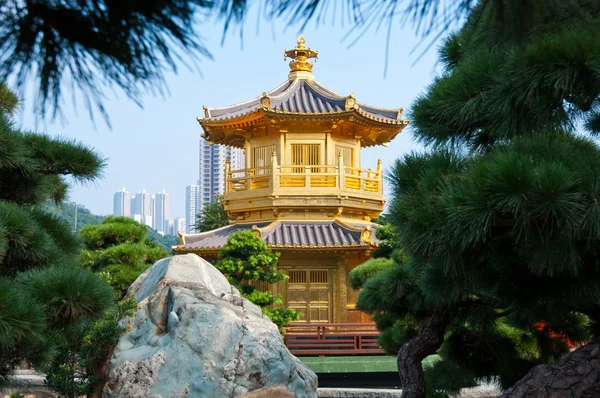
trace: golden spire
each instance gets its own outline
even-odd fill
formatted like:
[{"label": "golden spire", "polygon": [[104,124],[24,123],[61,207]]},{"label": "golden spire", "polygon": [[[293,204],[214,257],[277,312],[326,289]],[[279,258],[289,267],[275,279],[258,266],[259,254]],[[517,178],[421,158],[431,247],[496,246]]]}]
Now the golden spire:
[{"label": "golden spire", "polygon": [[312,58],[318,59],[318,51],[305,48],[305,40],[304,36],[300,35],[297,40],[297,45],[295,49],[291,50],[285,50],[284,55],[284,59],[285,61],[288,57],[293,59],[289,64],[292,72],[307,72],[312,73],[312,69],[313,63],[308,60]]}]

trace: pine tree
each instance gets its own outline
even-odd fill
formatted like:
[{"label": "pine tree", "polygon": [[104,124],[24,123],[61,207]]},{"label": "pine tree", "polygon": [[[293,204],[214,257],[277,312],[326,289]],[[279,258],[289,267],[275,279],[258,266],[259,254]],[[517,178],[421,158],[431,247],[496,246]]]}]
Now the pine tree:
[{"label": "pine tree", "polygon": [[[382,345],[398,352],[398,366],[405,397],[422,397],[426,395],[422,358],[437,352],[442,358],[431,371],[455,375],[467,385],[478,380],[497,380],[504,388],[512,385],[537,363],[552,363],[568,352],[569,344],[599,337],[600,276],[598,272],[600,237],[600,213],[597,206],[600,184],[600,147],[583,134],[597,134],[600,85],[600,42],[598,36],[600,2],[583,0],[573,2],[500,0],[482,3],[474,8],[462,29],[445,40],[439,55],[445,70],[411,107],[415,137],[430,147],[429,152],[411,154],[397,161],[388,176],[393,190],[389,217],[406,257],[392,255],[393,263],[379,269],[371,263],[356,271],[357,286],[363,288],[356,306],[373,314],[383,332]],[[455,390],[461,383],[442,386],[448,393]],[[370,277],[359,279],[358,274],[373,271]]]},{"label": "pine tree", "polygon": [[228,215],[223,206],[222,200],[222,196],[216,195],[214,203],[207,204],[202,208],[201,212],[197,214],[197,222],[193,225],[196,232],[204,232],[209,231],[229,225]]},{"label": "pine tree", "polygon": [[266,289],[260,289],[258,285],[263,282],[265,285],[277,283],[288,277],[275,268],[280,254],[272,251],[260,238],[250,231],[238,231],[229,236],[226,243],[219,254],[219,257],[215,265],[241,293],[247,299],[260,307],[263,311],[281,330],[290,322],[300,319],[300,314],[292,309],[282,306],[282,298],[274,295]]},{"label": "pine tree", "polygon": [[162,246],[148,238],[149,229],[145,226],[132,219],[126,217],[108,216],[98,225],[87,225],[80,231],[85,247],[80,256],[82,266],[100,274],[104,276],[115,290],[118,299],[124,298],[128,288],[137,277],[158,260],[169,256],[169,252]]},{"label": "pine tree", "polygon": [[114,303],[112,290],[101,277],[77,266],[80,243],[69,227],[43,209],[43,204],[50,200],[59,203],[65,199],[68,187],[67,178],[84,182],[93,181],[101,172],[104,162],[95,152],[76,142],[17,130],[11,119],[18,107],[17,97],[4,86],[0,84],[0,377],[6,376],[23,360],[42,366],[53,360],[56,334],[77,328],[80,323],[100,317]]}]

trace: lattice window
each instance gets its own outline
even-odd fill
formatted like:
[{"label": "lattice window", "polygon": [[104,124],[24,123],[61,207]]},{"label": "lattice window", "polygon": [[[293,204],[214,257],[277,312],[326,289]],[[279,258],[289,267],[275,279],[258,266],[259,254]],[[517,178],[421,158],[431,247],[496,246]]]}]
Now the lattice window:
[{"label": "lattice window", "polygon": [[336,165],[340,166],[337,164],[339,160],[339,154],[341,151],[343,158],[343,162],[345,167],[354,167],[354,165],[353,148],[349,148],[341,146],[336,146],[335,148],[336,160]]},{"label": "lattice window", "polygon": [[314,271],[310,271],[310,283],[313,284],[327,284],[328,282],[328,275],[327,270],[316,270]]},{"label": "lattice window", "polygon": [[[320,144],[291,144],[291,155],[292,165],[303,165],[301,166],[319,165],[320,161]],[[294,168],[294,173],[304,173],[304,167],[300,168]],[[310,172],[319,172],[318,168],[312,167]]]},{"label": "lattice window", "polygon": [[329,320],[329,311],[327,307],[320,307],[316,308],[311,308],[310,311],[310,318],[311,316],[310,322],[328,322]]},{"label": "lattice window", "polygon": [[306,271],[289,271],[289,278],[288,283],[293,284],[306,284]]},{"label": "lattice window", "polygon": [[272,155],[275,149],[275,145],[271,145],[267,146],[253,148],[253,168],[260,167],[266,167],[272,165]]}]

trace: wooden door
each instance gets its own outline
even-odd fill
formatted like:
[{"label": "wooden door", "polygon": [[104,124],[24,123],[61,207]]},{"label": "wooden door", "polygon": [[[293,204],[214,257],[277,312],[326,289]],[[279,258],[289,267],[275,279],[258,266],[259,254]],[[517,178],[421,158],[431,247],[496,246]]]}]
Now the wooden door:
[{"label": "wooden door", "polygon": [[331,279],[329,274],[330,270],[308,269],[292,270],[288,271],[289,278],[287,283],[286,306],[295,310],[302,314],[301,322],[329,322],[332,315],[331,307]]}]

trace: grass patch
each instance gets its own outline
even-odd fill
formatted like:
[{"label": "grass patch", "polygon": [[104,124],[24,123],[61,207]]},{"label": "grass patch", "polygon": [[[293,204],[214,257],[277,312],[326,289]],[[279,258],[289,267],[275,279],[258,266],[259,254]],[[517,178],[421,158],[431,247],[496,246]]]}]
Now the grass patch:
[{"label": "grass patch", "polygon": [[[310,357],[299,357],[298,359],[316,373],[343,373],[366,372],[397,372],[396,356],[383,356],[344,356]],[[423,362],[427,362],[434,361],[437,356],[431,356],[426,358]]]}]

